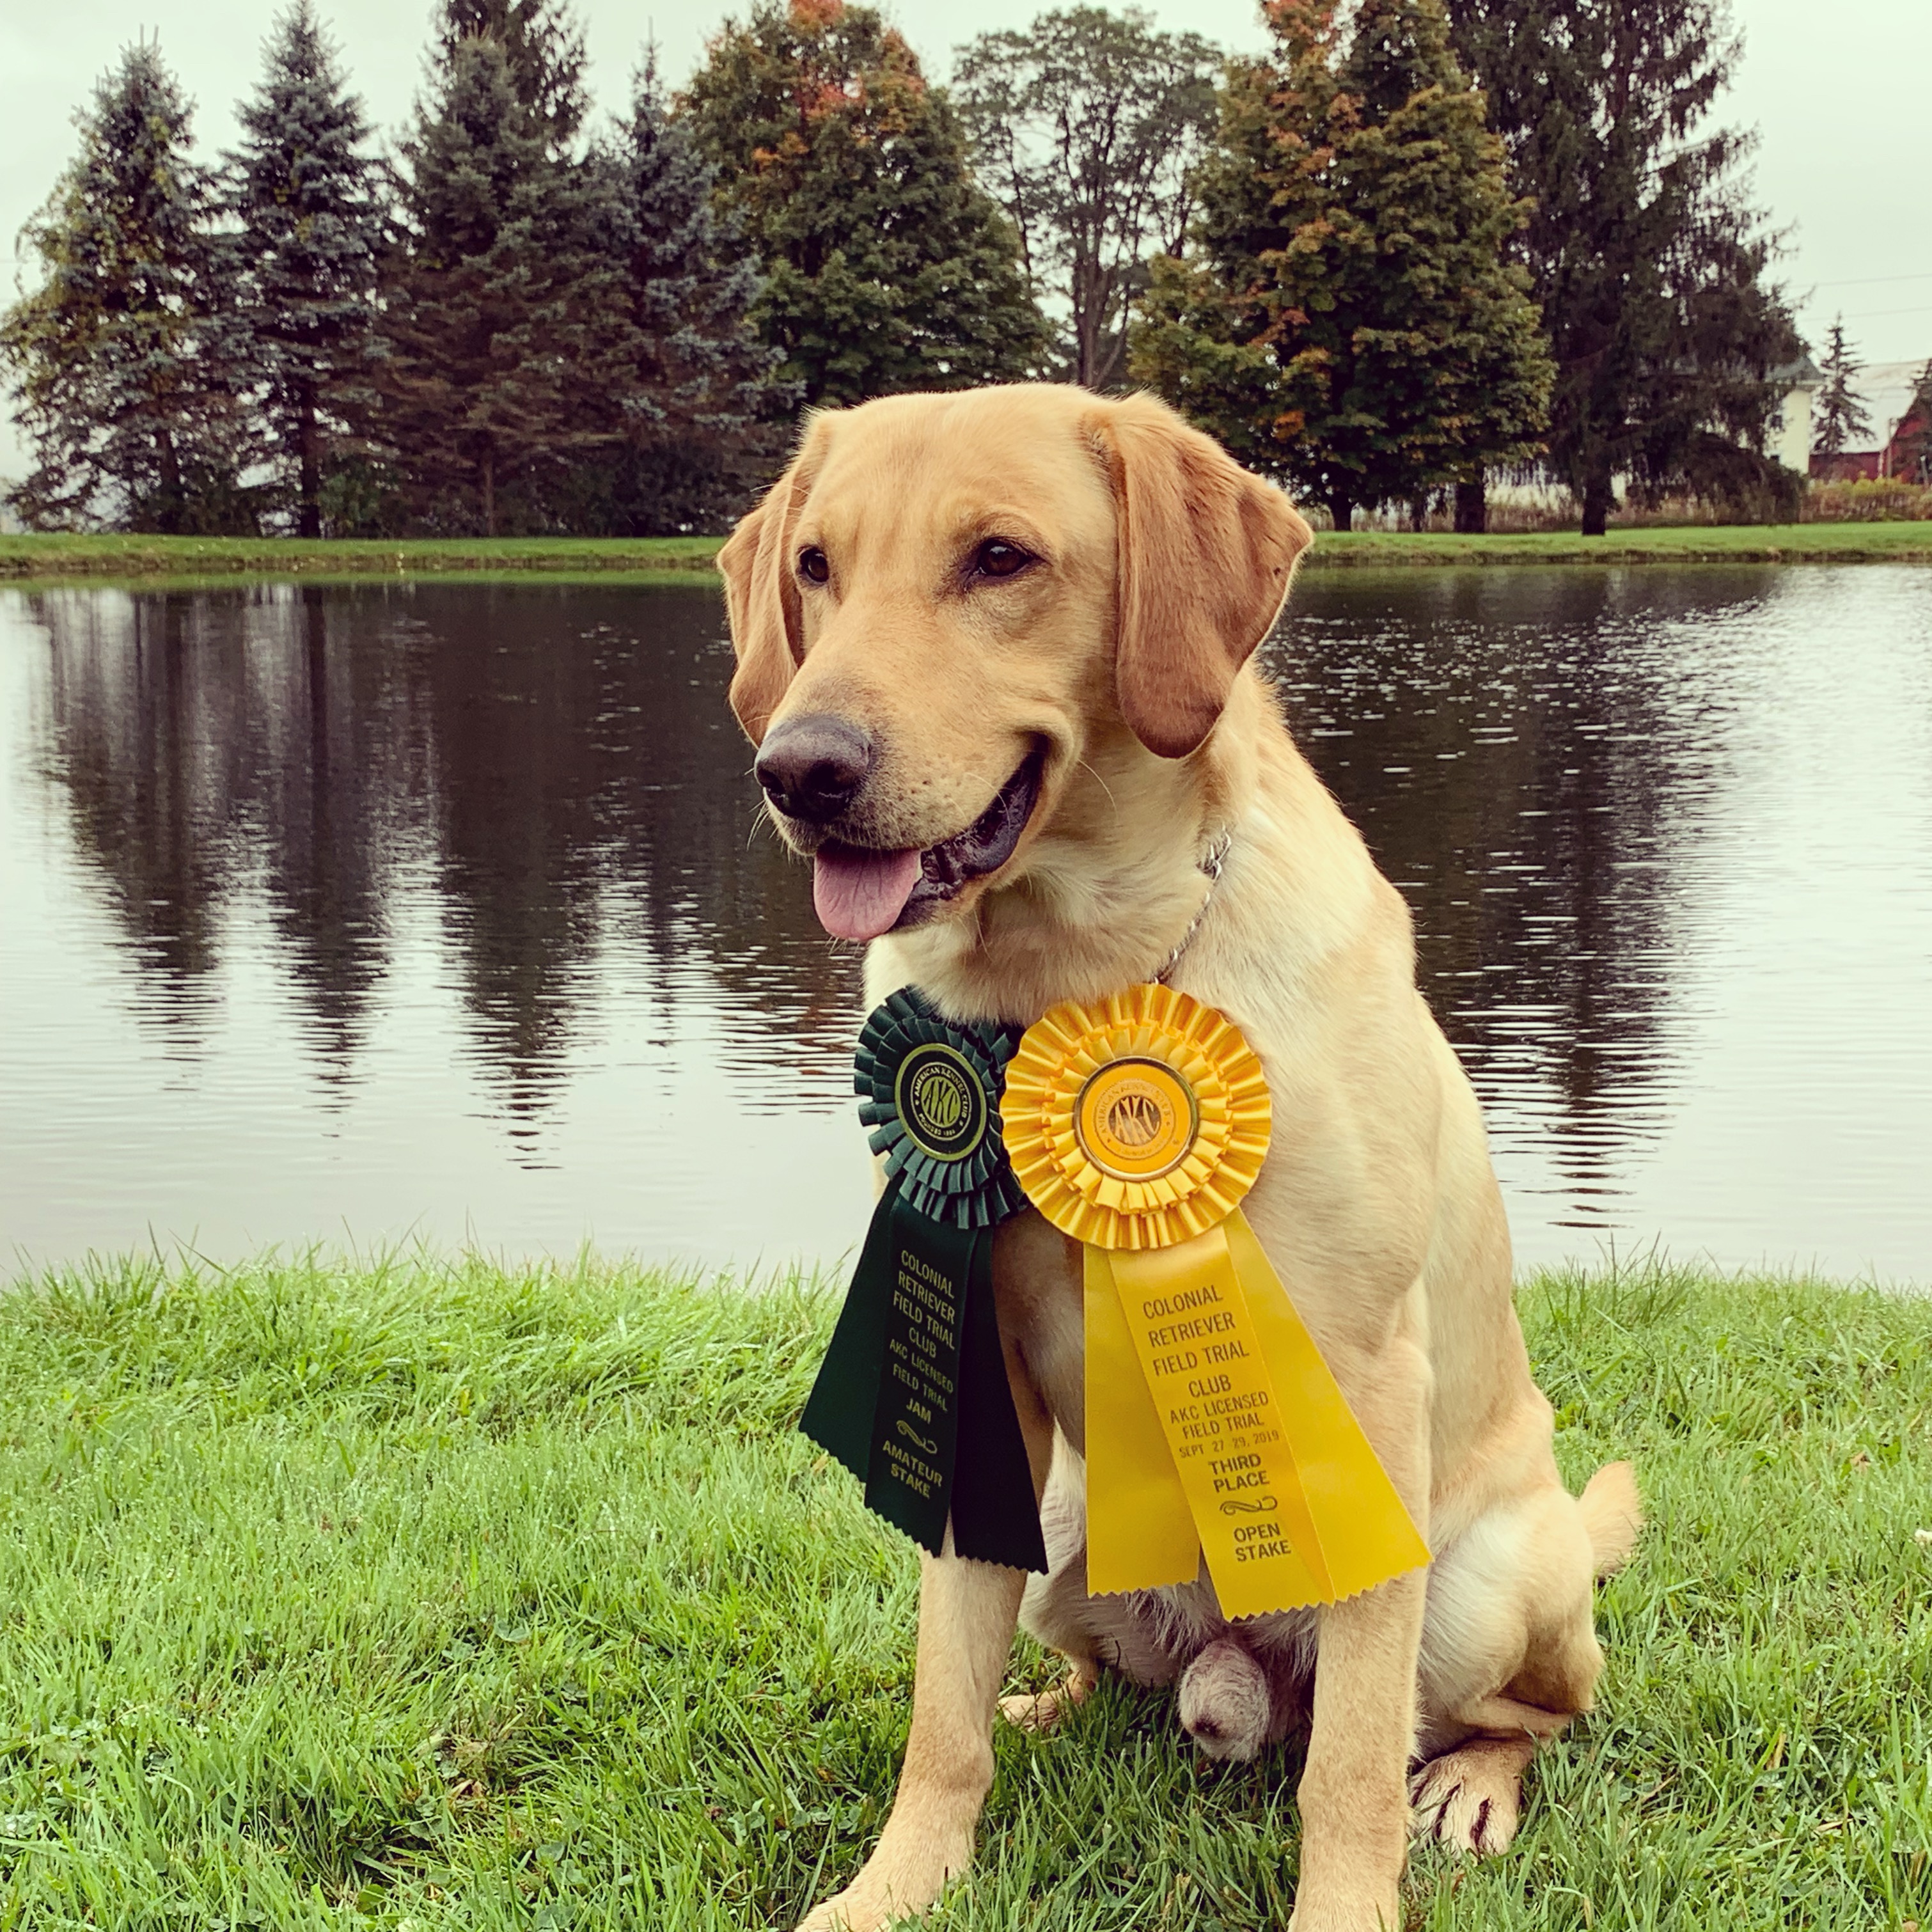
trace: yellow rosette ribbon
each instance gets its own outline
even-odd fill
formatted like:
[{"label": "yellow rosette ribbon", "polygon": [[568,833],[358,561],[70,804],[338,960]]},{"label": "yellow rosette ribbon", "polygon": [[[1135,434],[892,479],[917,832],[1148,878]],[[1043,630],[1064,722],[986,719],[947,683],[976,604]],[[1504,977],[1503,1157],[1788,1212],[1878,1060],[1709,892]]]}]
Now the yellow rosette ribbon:
[{"label": "yellow rosette ribbon", "polygon": [[1224,1615],[1234,1618],[1340,1600],[1426,1563],[1430,1553],[1240,1208],[1267,1154],[1272,1112],[1264,1070],[1238,1028],[1221,1012],[1162,985],[1134,986],[1096,1005],[1063,1003],[1028,1030],[1007,1068],[1001,1108],[1007,1154],[1028,1198],[1052,1224],[1084,1243],[1088,1588],[1100,1594],[1191,1582],[1204,1556]]}]

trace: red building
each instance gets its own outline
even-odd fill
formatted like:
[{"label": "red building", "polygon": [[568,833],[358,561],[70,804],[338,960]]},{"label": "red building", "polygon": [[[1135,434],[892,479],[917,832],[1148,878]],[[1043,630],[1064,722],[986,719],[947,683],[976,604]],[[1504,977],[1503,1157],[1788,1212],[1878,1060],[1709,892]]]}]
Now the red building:
[{"label": "red building", "polygon": [[1828,456],[1814,450],[1809,461],[1810,475],[1820,481],[1850,482],[1894,478],[1918,482],[1932,482],[1932,422],[1929,420],[1919,380],[1928,366],[1924,361],[1867,365],[1852,382],[1870,427],[1870,446]]}]

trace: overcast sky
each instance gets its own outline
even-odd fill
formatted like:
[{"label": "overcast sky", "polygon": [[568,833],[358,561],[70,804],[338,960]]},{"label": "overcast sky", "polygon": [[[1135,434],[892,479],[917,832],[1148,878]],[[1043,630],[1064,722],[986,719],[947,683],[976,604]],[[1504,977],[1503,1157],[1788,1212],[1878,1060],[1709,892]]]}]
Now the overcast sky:
[{"label": "overcast sky", "polygon": [[[1932,6],[1924,0],[1862,0],[1828,7],[1815,0],[1732,0],[1746,51],[1723,118],[1760,130],[1756,198],[1790,236],[1781,274],[1802,302],[1801,318],[1815,346],[1837,312],[1867,362],[1918,360],[1932,355],[1932,196],[1925,160],[1927,76],[1932,73]],[[16,232],[45,196],[73,150],[72,111],[128,41],[158,33],[164,55],[197,104],[197,141],[208,156],[233,139],[233,102],[250,88],[276,0],[66,0],[49,8],[29,0],[10,0],[0,11],[0,262],[11,258]],[[643,44],[655,33],[665,73],[681,82],[718,24],[744,8],[711,0],[579,0],[588,29],[592,90],[605,107],[621,103]],[[432,8],[422,0],[321,0],[371,116],[386,134],[404,120],[419,84]],[[970,9],[940,0],[889,0],[883,10],[902,28],[932,74],[945,74],[953,44],[974,30],[1022,26],[1042,8],[1040,0],[980,0]],[[1230,49],[1254,48],[1264,39],[1250,0],[1145,0],[1162,25],[1196,30]],[[0,421],[0,476],[18,475],[23,466],[10,424]],[[10,300],[14,269],[0,284]]]}]

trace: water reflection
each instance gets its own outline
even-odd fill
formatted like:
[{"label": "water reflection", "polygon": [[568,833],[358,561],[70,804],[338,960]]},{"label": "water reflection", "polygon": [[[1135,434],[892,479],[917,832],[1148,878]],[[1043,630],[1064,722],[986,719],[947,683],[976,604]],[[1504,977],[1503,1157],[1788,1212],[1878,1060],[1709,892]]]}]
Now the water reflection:
[{"label": "water reflection", "polygon": [[1726,782],[1723,736],[1682,668],[1696,660],[1700,621],[1748,622],[1760,609],[1764,574],[1549,572],[1496,578],[1462,572],[1372,592],[1312,580],[1271,657],[1300,740],[1415,914],[1420,982],[1488,1101],[1494,1130],[1506,1144],[1532,1118],[1564,1180],[1556,1225],[1590,1229],[1614,1225],[1621,1157],[1660,1130],[1674,1069],[1666,1013],[1680,952],[1681,870],[1705,800]]},{"label": "water reflection", "polygon": [[470,1055],[497,1089],[514,1134],[559,1097],[606,949],[630,956],[674,994],[693,949],[715,974],[728,1051],[765,1073],[768,1106],[824,1103],[821,1081],[794,1091],[800,1058],[770,1054],[774,1036],[799,1042],[805,1063],[846,1053],[856,976],[784,889],[788,863],[757,820],[743,745],[721,703],[718,605],[708,591],[644,592],[620,606],[578,591],[514,586],[122,596],[65,590],[27,600],[51,642],[43,768],[66,795],[80,848],[106,890],[142,972],[143,1012],[194,1039],[206,1028],[222,910],[246,887],[258,889],[306,1015],[304,1042],[334,1081],[352,1079],[370,1008],[388,971],[395,900],[429,892],[458,968]]},{"label": "water reflection", "polygon": [[[862,1220],[866,1186],[845,1070],[859,1002],[857,960],[819,934],[802,877],[758,825],[746,750],[724,706],[722,608],[710,588],[441,584],[142,594],[74,590],[0,598],[0,1235],[37,1254],[193,1235],[208,1247],[406,1228],[524,1248],[575,1242],[733,1256],[836,1253]],[[1532,1259],[1640,1240],[1932,1276],[1932,1210],[1920,1202],[1932,1110],[1932,572],[1861,571],[1482,572],[1309,578],[1267,656],[1301,742],[1415,910],[1421,982],[1483,1093],[1521,1253]]]}]

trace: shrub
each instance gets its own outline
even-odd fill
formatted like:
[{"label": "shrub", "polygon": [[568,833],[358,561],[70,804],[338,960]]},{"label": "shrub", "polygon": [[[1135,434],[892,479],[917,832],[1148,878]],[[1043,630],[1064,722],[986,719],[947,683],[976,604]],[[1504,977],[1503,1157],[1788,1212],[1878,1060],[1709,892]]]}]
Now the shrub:
[{"label": "shrub", "polygon": [[1802,517],[1804,522],[1890,522],[1932,520],[1932,484],[1916,484],[1896,478],[1812,483],[1806,494]]}]

